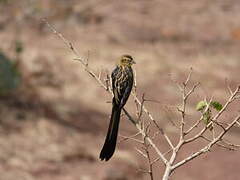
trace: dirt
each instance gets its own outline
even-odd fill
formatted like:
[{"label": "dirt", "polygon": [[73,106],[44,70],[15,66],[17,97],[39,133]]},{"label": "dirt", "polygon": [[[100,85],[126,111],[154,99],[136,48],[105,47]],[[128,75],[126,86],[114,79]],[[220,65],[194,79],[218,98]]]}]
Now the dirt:
[{"label": "dirt", "polygon": [[[195,110],[195,106],[198,101],[212,96],[223,104],[228,95],[226,80],[233,89],[240,81],[238,76],[240,65],[239,57],[240,23],[240,4],[236,1],[213,1],[207,0],[197,1],[159,0],[141,1],[137,0],[125,1],[94,0],[90,1],[65,0],[45,0],[41,1],[21,0],[0,0],[0,49],[8,56],[13,59],[17,56],[14,50],[15,41],[20,41],[23,47],[23,52],[20,56],[19,67],[23,77],[23,81],[20,88],[6,97],[0,98],[0,180],[56,180],[120,180],[149,179],[148,175],[140,170],[147,167],[146,161],[135,149],[138,145],[132,141],[121,141],[113,158],[108,162],[99,161],[98,156],[104,140],[111,110],[111,96],[97,84],[95,80],[87,73],[79,62],[73,60],[74,56],[65,45],[40,19],[45,18],[74,45],[82,57],[89,58],[89,65],[104,81],[106,73],[111,71],[115,66],[117,58],[123,54],[131,54],[135,59],[137,63],[134,67],[137,74],[137,91],[140,98],[143,92],[147,98],[157,102],[146,102],[147,107],[159,123],[175,142],[177,138],[177,130],[172,125],[170,120],[176,122],[179,117],[176,106],[181,104],[181,97],[175,82],[180,82],[185,79],[191,67],[193,68],[193,82],[201,82],[201,86],[190,100],[186,117],[191,122],[200,116]],[[240,162],[239,157],[239,151],[231,151],[216,147],[209,153],[204,155],[180,168],[172,175],[172,179],[225,179],[229,180],[238,179]],[[137,132],[133,125],[123,116],[120,129],[120,135],[132,135]],[[187,146],[185,152],[180,153],[180,159],[198,149],[202,142]],[[235,105],[225,113],[223,118],[227,121],[240,109]],[[239,144],[239,128],[235,128],[227,138]],[[159,162],[154,168],[154,176],[158,179],[163,175],[163,166]],[[132,96],[126,107],[133,116],[137,113]],[[168,150],[167,145],[160,136],[156,142],[162,150]]]}]

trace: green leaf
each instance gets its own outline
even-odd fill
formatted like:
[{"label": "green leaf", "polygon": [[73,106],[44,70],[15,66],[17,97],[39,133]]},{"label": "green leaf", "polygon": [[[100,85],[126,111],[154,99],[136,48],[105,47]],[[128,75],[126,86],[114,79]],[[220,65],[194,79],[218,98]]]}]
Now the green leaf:
[{"label": "green leaf", "polygon": [[204,124],[208,125],[210,123],[211,119],[211,111],[208,109],[203,115],[203,120]]},{"label": "green leaf", "polygon": [[202,111],[207,105],[207,102],[205,101],[199,101],[196,107],[197,112],[198,111]]},{"label": "green leaf", "polygon": [[222,104],[216,101],[213,101],[213,103],[212,101],[210,105],[215,109],[218,111],[219,111],[223,108]]},{"label": "green leaf", "polygon": [[[212,114],[210,109],[208,109],[203,115],[203,122],[206,126],[211,122],[211,118]],[[210,131],[212,131],[213,127],[211,124],[209,127]]]}]

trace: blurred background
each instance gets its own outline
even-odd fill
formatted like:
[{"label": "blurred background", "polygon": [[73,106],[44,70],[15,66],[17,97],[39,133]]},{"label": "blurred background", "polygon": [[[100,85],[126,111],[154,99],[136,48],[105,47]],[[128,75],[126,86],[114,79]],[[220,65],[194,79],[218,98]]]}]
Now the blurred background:
[{"label": "blurred background", "polygon": [[[142,156],[136,152],[134,141],[121,141],[113,158],[108,162],[100,162],[98,156],[105,138],[111,110],[111,96],[94,81],[84,70],[79,62],[73,60],[74,56],[61,40],[51,32],[40,19],[45,18],[74,45],[82,56],[86,58],[89,50],[89,66],[98,74],[101,70],[103,77],[114,68],[117,60],[122,54],[131,54],[137,63],[134,67],[137,73],[137,90],[140,96],[144,92],[146,98],[157,102],[147,102],[146,105],[155,118],[173,140],[177,140],[177,129],[173,127],[171,122],[177,121],[178,115],[175,107],[181,103],[181,96],[175,82],[182,82],[192,66],[194,82],[201,81],[201,86],[190,100],[187,113],[189,121],[195,120],[199,115],[194,108],[198,101],[212,96],[223,104],[228,95],[227,88],[227,82],[233,88],[240,83],[239,76],[240,60],[240,2],[233,0],[203,0],[199,1],[185,0],[134,0],[126,1],[92,0],[87,1],[79,0],[0,0],[0,176],[0,180],[81,180],[119,180],[150,179],[147,175],[138,170],[148,167]],[[173,174],[172,179],[196,180],[205,179],[219,179],[230,180],[239,178],[240,156],[239,151],[230,151],[214,147],[213,151],[182,167]],[[126,136],[136,133],[134,126],[123,116],[120,128],[120,134]],[[222,118],[227,121],[240,110],[235,104]],[[233,129],[228,137],[232,141],[239,144],[239,129]],[[136,113],[134,101],[131,97],[126,107],[134,117]],[[160,178],[163,173],[163,168],[160,163],[154,170],[154,176]],[[159,137],[158,145],[162,151],[168,150],[166,143]],[[187,147],[187,152],[191,153],[199,147],[199,143]],[[182,153],[182,159],[188,154]]]}]

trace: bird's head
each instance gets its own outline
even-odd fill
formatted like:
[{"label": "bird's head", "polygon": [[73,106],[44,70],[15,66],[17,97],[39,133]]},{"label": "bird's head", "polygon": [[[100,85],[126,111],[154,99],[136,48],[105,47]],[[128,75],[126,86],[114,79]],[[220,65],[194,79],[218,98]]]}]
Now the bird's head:
[{"label": "bird's head", "polygon": [[122,55],[120,59],[119,64],[121,66],[130,66],[134,64],[136,64],[132,57],[129,55]]}]

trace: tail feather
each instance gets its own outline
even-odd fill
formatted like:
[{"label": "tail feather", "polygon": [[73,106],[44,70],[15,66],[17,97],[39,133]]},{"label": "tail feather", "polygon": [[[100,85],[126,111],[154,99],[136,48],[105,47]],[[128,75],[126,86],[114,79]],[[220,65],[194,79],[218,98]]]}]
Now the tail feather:
[{"label": "tail feather", "polygon": [[114,153],[116,145],[118,133],[119,124],[120,118],[121,110],[117,105],[113,104],[111,117],[109,126],[107,134],[104,145],[101,151],[100,155],[100,159],[103,160],[107,161],[111,158]]}]

